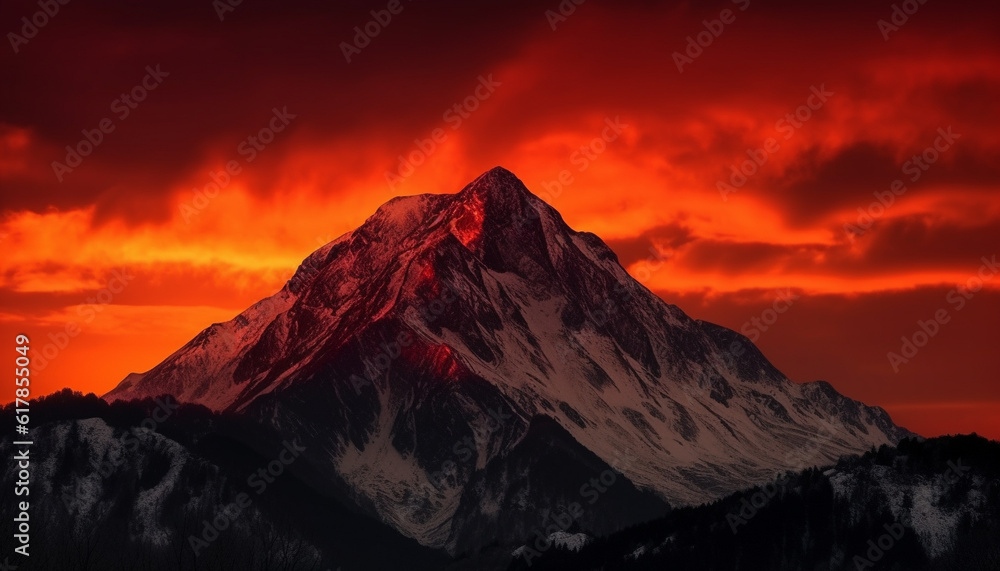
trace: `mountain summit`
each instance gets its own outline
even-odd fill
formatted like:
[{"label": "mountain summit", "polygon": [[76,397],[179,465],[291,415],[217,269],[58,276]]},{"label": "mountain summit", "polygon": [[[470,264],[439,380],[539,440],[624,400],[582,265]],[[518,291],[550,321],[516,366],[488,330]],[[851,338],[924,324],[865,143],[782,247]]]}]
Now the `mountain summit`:
[{"label": "mountain summit", "polygon": [[497,166],[479,176],[461,191],[460,196],[469,197],[473,195],[485,197],[489,196],[495,199],[505,201],[506,204],[518,204],[526,198],[530,193],[523,183],[515,174],[503,167]]},{"label": "mountain summit", "polygon": [[[575,527],[598,535],[651,518],[672,506],[700,503],[772,478],[777,472],[821,464],[906,437],[883,410],[845,398],[826,383],[794,384],[772,366],[748,339],[728,329],[692,319],[636,282],[598,236],[570,229],[555,210],[533,194],[511,172],[497,166],[456,193],[393,198],[359,227],[309,255],[283,289],[226,323],[214,324],[147,373],[130,375],[104,398],[111,401],[169,394],[180,400],[251,418],[302,440],[312,453],[303,457],[323,482],[348,496],[362,509],[426,545],[457,551],[529,536],[536,527],[546,528],[541,514],[554,514],[572,504],[601,506],[572,516]],[[613,484],[587,488],[600,475],[612,475]],[[738,355],[729,351],[736,341],[746,349]]]}]

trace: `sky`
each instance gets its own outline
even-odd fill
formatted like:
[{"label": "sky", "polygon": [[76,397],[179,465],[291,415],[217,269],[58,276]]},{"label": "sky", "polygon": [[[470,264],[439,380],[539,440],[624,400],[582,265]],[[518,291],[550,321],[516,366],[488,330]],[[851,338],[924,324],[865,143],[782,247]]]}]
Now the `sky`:
[{"label": "sky", "polygon": [[35,1],[0,3],[0,70],[0,340],[28,334],[34,355],[33,397],[66,387],[102,395],[130,372],[148,370],[211,323],[224,321],[281,287],[308,253],[359,225],[384,202],[397,195],[456,192],[483,171],[501,164],[562,213],[572,228],[599,234],[643,285],[690,315],[744,332],[793,381],[827,380],[849,397],[884,407],[897,423],[926,436],[973,432],[1000,439],[1000,376],[995,362],[1000,288],[1000,10],[991,2],[854,1],[805,5],[788,1],[675,2],[574,0],[531,2],[300,2],[286,5],[236,0],[122,3],[53,0],[48,13]]}]

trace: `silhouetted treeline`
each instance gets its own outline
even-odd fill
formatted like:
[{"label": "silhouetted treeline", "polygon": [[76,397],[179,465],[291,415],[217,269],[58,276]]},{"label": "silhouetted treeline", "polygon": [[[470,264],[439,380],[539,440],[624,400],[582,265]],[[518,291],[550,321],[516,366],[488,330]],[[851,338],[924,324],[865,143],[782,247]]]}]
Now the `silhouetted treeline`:
[{"label": "silhouetted treeline", "polygon": [[[783,475],[776,483],[738,493],[701,507],[675,509],[666,517],[591,542],[577,553],[552,546],[526,560],[509,556],[519,546],[494,544],[483,552],[454,559],[420,545],[361,513],[344,490],[315,486],[308,460],[287,466],[289,471],[258,495],[247,489],[247,476],[271,462],[285,437],[242,416],[216,413],[202,406],[166,404],[168,397],[110,404],[97,397],[66,390],[31,402],[33,448],[32,513],[32,557],[17,569],[117,569],[143,571],[186,569],[283,570],[376,569],[647,570],[797,570],[996,571],[1000,563],[1000,444],[973,435],[906,441],[841,460],[835,467]],[[934,554],[917,530],[924,525],[916,508],[958,514],[953,536],[942,551]],[[203,536],[206,523],[244,492],[254,501],[196,555],[188,538]],[[10,520],[15,510],[13,495],[0,493],[0,517]],[[121,457],[108,457],[107,440],[130,442]],[[0,486],[10,490],[15,476],[10,463],[3,468]],[[13,405],[0,410],[0,422],[13,426]],[[11,435],[0,437],[0,454],[12,454]]]},{"label": "silhouetted treeline", "polygon": [[[337,490],[320,490],[313,486],[308,460],[292,462],[260,492],[249,484],[247,478],[276,459],[287,437],[238,415],[214,413],[203,406],[178,404],[167,397],[109,404],[92,394],[86,396],[66,389],[31,402],[32,469],[30,558],[11,560],[19,570],[44,569],[167,571],[172,570],[304,570],[393,568],[439,569],[449,558],[404,537],[389,527],[358,512]],[[16,503],[12,493],[0,494],[0,517],[9,522],[15,515]],[[205,539],[207,523],[218,519],[219,525],[196,555],[190,538]],[[9,490],[16,475],[9,463],[0,468],[0,486]],[[9,458],[13,450],[11,434],[0,437],[0,453]],[[0,410],[0,422],[13,426],[13,405]],[[251,500],[241,511],[232,507],[242,493]]]},{"label": "silhouetted treeline", "polygon": [[[676,509],[665,518],[595,540],[577,552],[553,548],[532,559],[518,558],[511,563],[509,570],[621,570],[636,571],[673,569],[694,570],[815,570],[868,569],[902,571],[934,570],[988,571],[1000,569],[1000,444],[973,435],[902,441],[898,447],[883,446],[864,455],[841,460],[832,471],[813,468],[779,479],[780,484],[746,491],[700,507]],[[962,513],[948,549],[932,557],[915,529],[923,524],[913,511],[915,492],[926,494],[928,485],[936,490],[931,508]],[[839,474],[852,482],[850,496],[837,496],[830,481]],[[891,508],[894,501],[900,506],[895,517]]]}]

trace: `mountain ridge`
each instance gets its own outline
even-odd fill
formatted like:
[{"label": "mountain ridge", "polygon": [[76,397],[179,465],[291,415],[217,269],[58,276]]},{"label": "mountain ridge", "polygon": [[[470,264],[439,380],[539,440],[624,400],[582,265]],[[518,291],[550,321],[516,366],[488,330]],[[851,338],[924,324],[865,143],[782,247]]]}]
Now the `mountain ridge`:
[{"label": "mountain ridge", "polygon": [[[497,487],[521,480],[503,460],[525,437],[534,418],[552,417],[578,444],[606,462],[623,453],[633,458],[621,480],[676,506],[700,503],[773,476],[796,462],[825,462],[908,436],[882,411],[816,385],[798,385],[783,376],[743,335],[692,319],[630,277],[613,252],[598,236],[569,228],[557,211],[533,194],[509,171],[498,166],[475,179],[456,194],[427,194],[391,199],[361,225],[311,254],[282,289],[226,323],[213,325],[150,371],[129,377],[104,397],[110,401],[169,393],[179,400],[246,415],[283,432],[302,436],[323,455],[312,460],[317,471],[335,474],[351,487],[359,506],[424,544],[456,550],[475,548],[475,539],[463,536],[455,514],[495,521],[501,514],[481,512],[466,489],[490,472],[498,503],[519,491]],[[430,480],[457,441],[470,440],[470,462],[456,466],[445,486]],[[485,431],[484,418],[497,409],[512,420],[500,431]],[[734,338],[755,349],[737,358],[727,349]],[[526,527],[543,504],[521,512]],[[622,514],[611,525],[635,523]]]}]

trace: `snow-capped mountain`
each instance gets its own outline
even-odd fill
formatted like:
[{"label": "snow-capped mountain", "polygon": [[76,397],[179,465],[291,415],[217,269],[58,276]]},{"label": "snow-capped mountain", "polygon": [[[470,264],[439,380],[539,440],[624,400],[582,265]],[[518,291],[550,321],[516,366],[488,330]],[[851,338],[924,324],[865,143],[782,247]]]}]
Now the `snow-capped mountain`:
[{"label": "snow-capped mountain", "polygon": [[[110,401],[169,394],[180,400],[255,418],[308,444],[308,462],[365,510],[426,545],[459,550],[498,540],[524,538],[551,516],[576,503],[584,508],[572,517],[579,528],[599,534],[658,515],[670,505],[694,505],[773,478],[777,472],[835,461],[839,456],[898,441],[909,433],[893,424],[886,412],[839,395],[828,383],[794,384],[773,367],[748,339],[726,328],[692,319],[633,280],[598,236],[570,229],[555,210],[528,191],[512,173],[495,167],[457,193],[393,198],[358,228],[311,254],[280,292],[258,303],[227,323],[214,324],[149,372],[130,375],[104,397]],[[586,487],[600,474],[610,474],[615,483]],[[738,356],[729,351],[735,341],[747,350]]]}]

